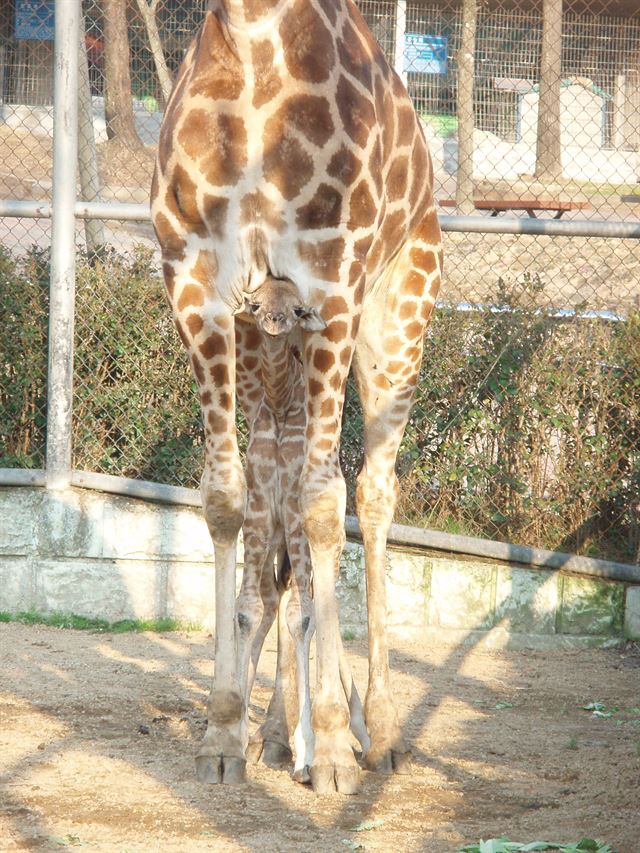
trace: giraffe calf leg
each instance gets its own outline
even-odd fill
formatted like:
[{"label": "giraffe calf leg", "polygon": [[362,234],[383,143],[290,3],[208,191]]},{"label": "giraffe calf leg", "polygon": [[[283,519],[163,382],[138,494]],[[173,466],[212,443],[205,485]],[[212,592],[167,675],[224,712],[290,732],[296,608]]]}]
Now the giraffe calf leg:
[{"label": "giraffe calf leg", "polygon": [[252,738],[248,750],[248,757],[255,763],[261,760],[265,765],[274,769],[286,769],[291,765],[293,756],[290,744],[290,737],[294,727],[297,710],[297,701],[295,693],[295,664],[292,641],[287,628],[286,617],[286,609],[291,594],[288,589],[281,593],[278,605],[276,678],[273,693],[267,711],[266,719]]}]

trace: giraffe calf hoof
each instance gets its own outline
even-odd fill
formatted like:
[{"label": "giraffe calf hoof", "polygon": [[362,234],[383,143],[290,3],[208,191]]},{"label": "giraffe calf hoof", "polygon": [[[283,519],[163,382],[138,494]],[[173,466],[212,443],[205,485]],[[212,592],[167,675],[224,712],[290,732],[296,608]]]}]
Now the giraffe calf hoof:
[{"label": "giraffe calf hoof", "polygon": [[411,760],[411,752],[409,751],[402,752],[396,751],[391,752],[392,757],[393,771],[399,775],[410,775],[412,771]]},{"label": "giraffe calf hoof", "polygon": [[196,773],[198,781],[208,784],[240,784],[246,782],[246,759],[231,756],[215,755],[206,755],[196,756]]},{"label": "giraffe calf hoof", "polygon": [[337,792],[346,795],[354,795],[358,793],[360,786],[360,772],[357,766],[341,766],[325,765],[310,767],[311,786],[316,794],[324,794]]},{"label": "giraffe calf hoof", "polygon": [[265,740],[262,755],[262,760],[265,765],[272,769],[286,769],[291,765],[293,758],[291,750],[289,747],[276,741]]},{"label": "giraffe calf hoof", "polygon": [[248,761],[253,764],[258,764],[263,754],[264,746],[264,742],[262,738],[257,738],[254,740],[250,740],[246,750],[246,756]]}]

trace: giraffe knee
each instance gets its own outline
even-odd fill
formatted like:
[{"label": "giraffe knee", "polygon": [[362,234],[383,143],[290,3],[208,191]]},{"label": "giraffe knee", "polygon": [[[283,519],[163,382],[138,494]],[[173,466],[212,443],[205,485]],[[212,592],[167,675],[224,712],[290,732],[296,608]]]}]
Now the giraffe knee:
[{"label": "giraffe knee", "polygon": [[365,526],[375,528],[390,524],[392,520],[399,491],[398,479],[394,471],[391,476],[377,477],[362,469],[357,478],[356,495],[356,506],[357,514],[361,528]]},{"label": "giraffe knee", "polygon": [[228,545],[235,542],[244,520],[246,491],[243,480],[222,488],[203,482],[202,489],[202,499],[205,518],[214,544],[221,545]]},{"label": "giraffe knee", "polygon": [[[309,543],[311,550],[319,550],[326,551],[334,549],[341,551],[345,541],[344,522],[344,501],[340,500],[339,490],[329,489],[313,492],[303,487],[301,498],[301,503],[302,526]],[[344,480],[342,484],[344,490]]]}]

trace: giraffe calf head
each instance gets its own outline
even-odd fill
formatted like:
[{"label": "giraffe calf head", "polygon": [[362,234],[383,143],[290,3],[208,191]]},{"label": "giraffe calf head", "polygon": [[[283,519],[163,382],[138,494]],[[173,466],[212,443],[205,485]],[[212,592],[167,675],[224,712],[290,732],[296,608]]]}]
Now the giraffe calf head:
[{"label": "giraffe calf head", "polygon": [[260,287],[245,298],[245,311],[254,318],[257,326],[264,333],[272,337],[288,335],[296,325],[309,331],[318,331],[325,328],[326,324],[317,309],[304,305],[296,286],[288,279],[267,278]]}]

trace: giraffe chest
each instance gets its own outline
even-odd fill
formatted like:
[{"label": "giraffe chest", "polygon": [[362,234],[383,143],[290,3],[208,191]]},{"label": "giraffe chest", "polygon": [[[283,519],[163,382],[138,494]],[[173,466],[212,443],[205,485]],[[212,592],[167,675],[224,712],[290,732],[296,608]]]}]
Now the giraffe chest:
[{"label": "giraffe chest", "polygon": [[197,206],[202,225],[187,236],[190,257],[195,258],[203,249],[214,254],[215,286],[221,299],[234,311],[241,306],[245,297],[262,285],[268,276],[294,281],[304,303],[310,303],[313,289],[325,291],[331,283],[339,281],[349,246],[350,234],[342,214],[343,198],[339,191],[328,187],[320,175],[294,199],[287,199],[273,182],[248,176],[232,188],[218,188],[199,178]]}]

